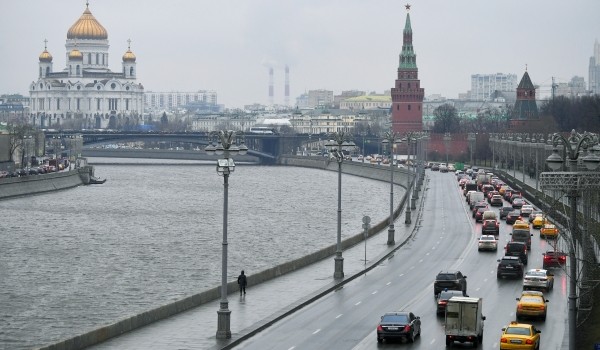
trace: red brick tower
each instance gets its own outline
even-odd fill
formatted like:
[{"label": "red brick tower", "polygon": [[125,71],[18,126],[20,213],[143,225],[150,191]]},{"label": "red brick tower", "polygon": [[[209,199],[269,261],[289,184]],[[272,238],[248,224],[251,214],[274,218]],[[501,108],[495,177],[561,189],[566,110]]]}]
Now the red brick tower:
[{"label": "red brick tower", "polygon": [[420,87],[420,81],[418,78],[418,70],[416,62],[416,55],[413,49],[412,40],[412,32],[409,13],[410,5],[406,5],[407,13],[405,27],[403,33],[403,43],[398,70],[398,77],[395,81],[395,87],[391,89],[392,105],[392,130],[395,132],[423,131],[422,114],[422,104],[424,97],[424,89]]}]

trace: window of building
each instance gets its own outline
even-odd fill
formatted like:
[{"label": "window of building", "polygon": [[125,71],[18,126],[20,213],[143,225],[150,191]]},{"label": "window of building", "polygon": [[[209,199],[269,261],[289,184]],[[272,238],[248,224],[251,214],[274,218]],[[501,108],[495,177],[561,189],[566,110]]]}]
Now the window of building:
[{"label": "window of building", "polygon": [[77,105],[76,109],[78,110],[82,109],[80,107],[80,100],[82,99],[78,98],[75,100],[77,101]]},{"label": "window of building", "polygon": [[410,112],[411,108],[411,106],[409,103],[408,105],[408,109]]},{"label": "window of building", "polygon": [[60,98],[57,98],[56,101],[56,106],[57,104],[56,109],[59,110],[60,110]]},{"label": "window of building", "polygon": [[78,64],[76,67],[76,75],[80,75],[80,67]]}]

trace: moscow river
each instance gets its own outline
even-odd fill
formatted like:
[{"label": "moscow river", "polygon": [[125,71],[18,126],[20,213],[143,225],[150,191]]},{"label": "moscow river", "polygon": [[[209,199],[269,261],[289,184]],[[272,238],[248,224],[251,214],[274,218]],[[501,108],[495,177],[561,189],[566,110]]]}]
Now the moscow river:
[{"label": "moscow river", "polygon": [[[223,223],[223,178],[217,175],[214,161],[208,164],[144,160],[145,164],[105,164],[116,159],[96,158],[89,161],[95,164],[95,176],[108,179],[105,184],[86,186],[50,193],[0,201],[1,220],[0,249],[0,349],[30,349],[71,337],[220,285]],[[238,165],[229,179],[228,244],[228,280],[234,280],[242,269],[252,274],[336,243],[337,225],[337,172],[294,167]],[[384,220],[389,216],[389,184],[344,174],[342,198],[342,239],[362,232],[362,217],[369,214],[373,224]],[[396,206],[403,195],[403,188],[394,191]],[[140,160],[125,160],[129,163]]]}]

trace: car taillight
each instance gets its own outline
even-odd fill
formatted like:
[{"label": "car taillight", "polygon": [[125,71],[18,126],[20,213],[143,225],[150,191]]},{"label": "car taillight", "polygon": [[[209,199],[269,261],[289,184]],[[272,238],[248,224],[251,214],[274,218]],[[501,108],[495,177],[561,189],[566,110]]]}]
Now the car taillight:
[{"label": "car taillight", "polygon": [[521,304],[518,304],[517,307],[518,310],[522,310],[522,308],[523,308]]},{"label": "car taillight", "polygon": [[502,337],[500,341],[502,342],[500,343],[508,343],[508,339],[504,337]]},{"label": "car taillight", "polygon": [[533,341],[530,339],[528,339],[524,342],[527,344],[533,344]]},{"label": "car taillight", "polygon": [[406,332],[410,332],[411,328],[410,325],[406,325],[404,328],[405,333]]},{"label": "car taillight", "polygon": [[383,331],[383,327],[380,325],[377,326],[377,331]]}]

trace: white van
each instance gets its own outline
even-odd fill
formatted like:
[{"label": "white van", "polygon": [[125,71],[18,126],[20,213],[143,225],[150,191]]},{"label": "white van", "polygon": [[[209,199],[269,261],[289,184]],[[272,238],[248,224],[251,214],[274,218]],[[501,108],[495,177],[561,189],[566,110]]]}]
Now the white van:
[{"label": "white van", "polygon": [[484,201],[485,199],[483,192],[473,192],[469,197],[469,204],[472,209],[476,203],[480,201]]}]

